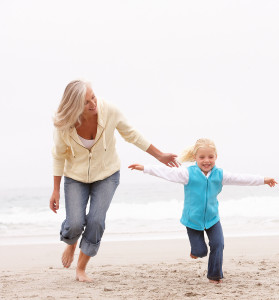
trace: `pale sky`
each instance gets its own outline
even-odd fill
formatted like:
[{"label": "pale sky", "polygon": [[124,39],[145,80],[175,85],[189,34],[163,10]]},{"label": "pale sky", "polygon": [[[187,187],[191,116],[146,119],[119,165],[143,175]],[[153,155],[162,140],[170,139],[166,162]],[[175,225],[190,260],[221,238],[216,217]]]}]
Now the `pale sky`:
[{"label": "pale sky", "polygon": [[[209,1],[141,0],[79,1],[65,0],[53,1],[10,0],[0,2],[0,22],[1,142],[0,155],[1,181],[0,188],[11,187],[43,187],[52,185],[52,118],[68,82],[81,77],[90,81],[97,98],[102,98],[117,105],[137,129],[158,148],[166,152],[180,153],[184,148],[193,144],[198,138],[207,137],[215,141],[218,152],[217,165],[229,171],[279,177],[278,146],[279,54],[279,2],[269,0]],[[118,151],[122,161],[122,181],[151,180],[144,175],[126,169],[133,162],[158,164],[156,160],[118,137]]]}]

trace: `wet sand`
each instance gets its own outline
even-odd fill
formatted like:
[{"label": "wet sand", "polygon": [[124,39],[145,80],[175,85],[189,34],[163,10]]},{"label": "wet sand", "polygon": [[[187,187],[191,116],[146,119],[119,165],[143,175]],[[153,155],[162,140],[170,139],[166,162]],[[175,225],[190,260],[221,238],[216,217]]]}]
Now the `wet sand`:
[{"label": "wet sand", "polygon": [[189,257],[190,249],[188,239],[143,241],[103,242],[98,255],[89,262],[88,269],[88,275],[93,278],[93,283],[82,283],[75,281],[75,268],[79,251],[76,251],[75,259],[70,269],[63,268],[60,259],[65,244],[24,245],[0,246],[0,268],[1,272],[0,289],[0,299],[141,299],[278,299],[279,291],[279,236],[270,236],[266,237],[247,237],[225,238],[224,263],[223,267],[224,277],[222,284],[210,284],[206,278],[208,257],[202,259],[194,260]]}]

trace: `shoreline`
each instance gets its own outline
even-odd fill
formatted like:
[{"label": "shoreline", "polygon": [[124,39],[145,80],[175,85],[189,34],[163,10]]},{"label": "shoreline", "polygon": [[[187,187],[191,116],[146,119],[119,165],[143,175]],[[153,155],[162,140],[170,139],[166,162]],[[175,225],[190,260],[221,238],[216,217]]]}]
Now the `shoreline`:
[{"label": "shoreline", "polygon": [[0,258],[1,284],[3,299],[72,299],[76,298],[93,299],[180,299],[187,297],[193,299],[277,299],[279,292],[279,236],[262,236],[260,237],[225,237],[224,262],[224,278],[223,283],[219,285],[209,284],[206,275],[208,257],[195,260],[189,258],[190,248],[188,239],[133,241],[107,241],[102,243],[98,255],[90,260],[88,267],[88,275],[93,278],[93,283],[81,283],[75,281],[75,268],[79,251],[76,252],[74,261],[70,269],[63,269],[60,260],[65,243],[38,245],[12,245],[0,246],[1,254]]},{"label": "shoreline", "polygon": [[[178,259],[188,259],[190,251],[190,245],[188,237],[179,239],[167,239],[120,241],[102,241],[98,254],[91,259],[91,263],[101,265],[104,263],[121,264],[125,263],[132,264],[145,263],[172,262]],[[23,267],[29,268],[31,262],[31,267],[36,267],[35,262],[37,261],[38,266],[43,266],[54,265],[60,266],[60,257],[66,244],[60,241],[53,243],[20,244],[6,245],[0,245],[0,270],[10,269],[11,270]],[[235,256],[252,256],[252,257],[268,255],[279,255],[279,235],[266,236],[225,237],[224,257],[231,258]],[[79,250],[77,246],[75,257],[74,266]],[[20,255],[18,255],[18,248],[20,248]],[[206,237],[207,245],[208,241]],[[43,255],[43,261],[41,258]]]},{"label": "shoreline", "polygon": [[[186,232],[174,232],[176,233],[160,234],[155,233],[119,234],[108,234],[102,238],[102,243],[132,242],[149,241],[174,240],[181,240],[186,239],[188,242],[188,236]],[[48,235],[42,235],[44,236],[37,235],[15,236],[0,236],[0,247],[5,246],[10,246],[33,245],[57,245],[62,243],[56,235],[50,234]],[[230,234],[224,235],[224,238],[227,239],[244,238],[279,237],[279,233],[270,232],[272,233],[243,233],[242,235],[238,234]]]}]

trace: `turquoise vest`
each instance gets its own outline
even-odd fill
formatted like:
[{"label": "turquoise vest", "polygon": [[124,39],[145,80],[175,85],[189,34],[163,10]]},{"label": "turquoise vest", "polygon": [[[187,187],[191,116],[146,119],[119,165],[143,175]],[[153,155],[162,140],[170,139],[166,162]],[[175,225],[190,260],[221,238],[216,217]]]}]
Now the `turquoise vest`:
[{"label": "turquoise vest", "polygon": [[223,170],[218,168],[215,165],[208,178],[204,174],[201,170],[196,164],[187,168],[189,173],[189,181],[187,185],[184,185],[184,206],[180,222],[187,227],[197,230],[202,230],[210,228],[220,220],[219,215],[218,208],[219,204],[217,199],[217,195],[222,191]]}]

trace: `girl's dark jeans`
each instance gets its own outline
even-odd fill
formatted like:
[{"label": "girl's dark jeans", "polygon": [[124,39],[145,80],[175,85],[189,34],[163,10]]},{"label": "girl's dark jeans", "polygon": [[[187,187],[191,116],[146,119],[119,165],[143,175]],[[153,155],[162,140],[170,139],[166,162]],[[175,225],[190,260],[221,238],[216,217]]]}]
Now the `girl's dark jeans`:
[{"label": "girl's dark jeans", "polygon": [[224,240],[222,228],[220,221],[219,220],[216,224],[209,228],[202,231],[195,230],[188,227],[186,227],[190,242],[191,246],[191,254],[198,257],[204,257],[208,254],[208,249],[204,237],[204,231],[205,231],[208,237],[209,241],[210,252],[209,256],[208,265],[208,272],[207,277],[211,280],[215,280],[217,281],[223,278],[222,263],[223,265],[223,258]]}]

